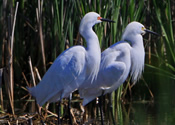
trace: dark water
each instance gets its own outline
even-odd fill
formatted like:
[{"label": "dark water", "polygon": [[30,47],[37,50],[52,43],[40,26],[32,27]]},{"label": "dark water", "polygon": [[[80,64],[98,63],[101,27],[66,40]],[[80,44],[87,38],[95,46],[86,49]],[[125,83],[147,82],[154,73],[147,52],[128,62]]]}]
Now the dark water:
[{"label": "dark water", "polygon": [[[144,100],[137,101],[133,101],[130,103],[123,105],[124,104],[120,104],[122,108],[122,119],[118,120],[118,124],[123,125],[175,125],[175,84],[172,80],[166,79],[160,79],[160,83],[154,83],[154,81],[151,82],[153,83],[150,83],[151,88],[154,95],[154,99],[151,101],[142,101]],[[146,98],[144,94],[145,93],[143,90],[141,95]],[[140,85],[139,84],[136,88],[138,89]],[[136,96],[135,100],[137,98]]]}]

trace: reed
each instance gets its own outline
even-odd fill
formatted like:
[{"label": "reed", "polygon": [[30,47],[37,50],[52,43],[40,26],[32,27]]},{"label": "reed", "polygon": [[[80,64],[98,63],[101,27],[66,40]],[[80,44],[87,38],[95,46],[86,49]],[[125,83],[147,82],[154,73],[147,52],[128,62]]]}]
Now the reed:
[{"label": "reed", "polygon": [[[0,39],[0,48],[2,48],[0,52],[0,67],[3,72],[0,76],[4,79],[0,87],[1,101],[1,110],[5,109],[3,100],[9,100],[9,104],[14,115],[14,110],[13,101],[23,97],[27,98],[28,92],[24,89],[28,84],[32,86],[34,81],[39,82],[39,75],[43,76],[49,67],[58,55],[66,49],[74,45],[81,44],[85,45],[78,32],[79,25],[81,19],[87,12],[92,11],[99,13],[102,17],[111,19],[115,21],[115,24],[103,23],[99,24],[94,27],[95,32],[97,33],[102,51],[108,47],[121,39],[121,36],[127,24],[132,21],[138,21],[144,24],[148,28],[152,29],[163,36],[157,38],[151,36],[145,37],[146,53],[146,65],[145,69],[152,69],[145,72],[151,74],[156,74],[160,76],[168,77],[174,80],[175,78],[175,37],[175,6],[173,0],[162,1],[156,0],[142,0],[138,1],[134,0],[82,0],[58,0],[46,1],[42,0],[34,1],[27,1],[21,0],[19,3],[18,12],[15,16],[15,9],[18,5],[15,0],[9,1],[4,0],[0,2],[0,32],[1,30]],[[127,94],[131,94],[127,92],[131,90],[131,83],[128,77],[128,81],[112,94],[115,117],[117,117],[121,124],[123,123],[122,114],[122,108],[119,103]],[[29,56],[31,59],[32,67],[29,66],[28,61]],[[62,115],[64,112],[64,107],[62,107]],[[15,18],[16,16],[16,23],[14,22]],[[8,65],[10,61],[12,65]],[[159,41],[157,42],[149,42],[152,41]],[[55,109],[54,104],[52,109]],[[144,81],[147,81],[146,77]],[[91,107],[96,107],[94,106],[88,106]],[[95,105],[95,103],[91,104]]]},{"label": "reed", "polygon": [[174,50],[175,44],[174,31],[173,27],[174,23],[175,15],[173,15],[173,11],[172,10],[174,7],[174,5],[171,6],[172,1],[168,0],[169,1],[164,1],[163,4],[155,0],[153,2],[155,9],[156,20],[159,24],[159,27],[156,28],[158,28],[161,35],[162,35],[160,39],[157,39],[159,48],[156,49],[156,53],[152,55],[158,59],[159,61],[158,65],[146,65],[149,67],[157,71],[157,72],[154,73],[162,76],[167,77],[168,77],[172,79],[175,79],[175,74],[174,76],[175,68],[175,48]]}]

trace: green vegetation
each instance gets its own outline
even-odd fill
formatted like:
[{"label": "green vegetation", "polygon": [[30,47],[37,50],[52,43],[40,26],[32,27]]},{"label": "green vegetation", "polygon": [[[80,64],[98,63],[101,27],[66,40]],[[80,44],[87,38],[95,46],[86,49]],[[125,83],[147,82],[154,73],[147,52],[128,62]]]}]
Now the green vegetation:
[{"label": "green vegetation", "polygon": [[[94,11],[100,14],[102,17],[111,19],[115,21],[115,24],[103,23],[96,25],[94,29],[98,36],[102,50],[103,50],[121,39],[121,36],[127,24],[132,21],[138,21],[145,25],[145,27],[158,33],[162,36],[158,37],[149,35],[144,37],[146,54],[146,62],[144,80],[140,80],[140,82],[145,81],[148,83],[151,81],[148,77],[153,74],[162,77],[169,78],[174,81],[175,77],[175,4],[173,0],[139,0],[81,0],[52,0],[47,1],[41,0],[36,1],[26,0],[21,0],[17,8],[17,0],[7,1],[4,0],[0,2],[0,51],[0,66],[3,76],[0,72],[0,93],[1,97],[0,112],[7,111],[15,115],[15,107],[16,109],[15,100],[30,100],[31,98],[25,88],[27,86],[32,86],[38,83],[40,79],[40,74],[42,77],[56,57],[67,48],[78,44],[85,45],[84,41],[79,34],[78,30],[81,18],[89,11]],[[117,112],[114,117],[118,117],[119,122],[122,123],[122,114],[121,105],[116,103],[124,99],[127,95],[131,96],[132,82],[131,85],[128,77],[126,84],[122,85],[117,91],[112,94],[113,104],[116,109],[117,107]],[[29,56],[31,59],[31,65],[29,65]],[[52,105],[53,109],[55,109],[55,105]],[[64,111],[62,106],[62,115]],[[8,101],[7,105],[3,104]],[[158,80],[153,82],[160,82]],[[27,101],[26,105],[30,102]],[[22,110],[26,111],[27,109]]]}]

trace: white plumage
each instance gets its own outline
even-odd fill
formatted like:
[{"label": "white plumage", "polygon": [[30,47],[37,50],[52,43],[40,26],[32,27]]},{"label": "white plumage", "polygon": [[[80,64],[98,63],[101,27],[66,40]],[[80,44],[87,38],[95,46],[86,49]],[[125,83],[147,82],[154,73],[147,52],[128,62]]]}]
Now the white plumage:
[{"label": "white plumage", "polygon": [[144,51],[143,39],[142,35],[146,33],[146,32],[150,32],[156,34],[157,36],[157,34],[153,32],[148,30],[141,24],[137,22],[130,22],[132,23],[128,24],[122,36],[122,40],[121,41],[116,43],[105,50],[101,55],[101,61],[99,73],[97,79],[98,80],[95,80],[93,84],[85,85],[87,86],[86,88],[80,87],[79,89],[80,97],[83,98],[83,105],[85,105],[97,97],[102,95],[102,91],[103,92],[104,96],[105,94],[110,93],[117,89],[126,79],[130,73],[133,82],[135,82],[140,78],[144,69],[145,49]]},{"label": "white plumage", "polygon": [[94,25],[103,21],[108,21],[112,22],[112,21],[101,18],[100,15],[94,12],[90,12],[85,15],[81,21],[79,30],[81,35],[85,38],[87,45],[87,49],[82,46],[75,46],[70,48],[66,50],[60,55],[57,58],[45,74],[41,81],[36,87],[28,88],[30,94],[36,98],[38,104],[41,106],[46,102],[55,102],[69,96],[69,94],[76,90],[83,82],[85,80],[92,82],[97,76],[99,69],[101,57],[101,52],[98,38],[94,31],[93,32],[92,28]]}]

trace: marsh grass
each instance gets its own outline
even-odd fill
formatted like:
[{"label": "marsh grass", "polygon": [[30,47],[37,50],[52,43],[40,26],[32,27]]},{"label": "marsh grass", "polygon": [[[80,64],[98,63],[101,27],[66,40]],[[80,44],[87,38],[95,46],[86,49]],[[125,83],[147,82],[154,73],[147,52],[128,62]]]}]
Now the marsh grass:
[{"label": "marsh grass", "polygon": [[[14,0],[9,2],[5,0],[0,2],[0,32],[1,30],[0,39],[0,47],[2,48],[0,52],[0,67],[3,71],[3,75],[0,75],[0,78],[3,78],[1,86],[1,106],[0,110],[8,112],[15,114],[15,107],[13,101],[20,99],[27,100],[31,98],[25,88],[27,86],[33,86],[34,80],[37,84],[40,80],[40,76],[42,77],[57,56],[66,49],[74,45],[81,44],[86,46],[85,42],[81,38],[78,32],[78,28],[82,17],[89,11],[94,11],[100,14],[102,17],[114,20],[116,23],[112,24],[106,23],[102,23],[95,26],[94,29],[98,36],[102,50],[102,51],[108,47],[121,39],[121,36],[127,24],[132,21],[138,21],[144,24],[146,28],[150,28],[163,36],[157,38],[150,36],[144,37],[146,53],[146,69],[152,69],[146,73],[160,75],[164,77],[170,77],[171,79],[175,79],[174,71],[175,73],[175,42],[174,38],[175,34],[175,3],[171,0],[161,2],[158,0],[139,0],[141,1],[133,0],[89,0],[58,0],[46,1],[42,0],[34,1],[27,1],[21,0],[19,4],[17,16],[15,16],[15,9],[18,3]],[[132,84],[128,78],[127,82],[114,92],[112,94],[113,105],[114,107],[113,112],[119,123],[123,124],[123,118],[122,120],[123,113],[121,105],[118,102],[124,101],[127,95],[131,96]],[[98,118],[99,112],[95,107],[96,103],[92,102],[87,108],[92,109],[95,114],[92,113],[86,114],[90,119],[94,114],[94,118]],[[51,104],[50,109],[55,113],[56,104]],[[64,112],[66,103],[63,103],[62,108],[62,116],[64,116]],[[108,103],[108,96],[105,96],[104,103],[105,101],[104,108]],[[30,109],[27,104],[31,102],[28,101],[22,111]],[[3,100],[9,100],[8,106],[4,106]],[[30,56],[32,67],[28,64],[29,58]],[[13,28],[14,24],[14,17],[16,17],[15,29]],[[12,59],[13,61],[9,66],[9,60]],[[73,97],[78,98],[76,92]],[[15,74],[10,77],[10,72]],[[75,103],[72,103],[72,107],[74,107]],[[34,107],[31,111],[36,111]],[[12,45],[11,41],[14,41]],[[105,114],[109,116],[109,113]]]},{"label": "marsh grass", "polygon": [[146,65],[149,67],[155,70],[157,70],[156,74],[173,79],[175,79],[175,74],[174,76],[175,70],[175,48],[174,50],[175,44],[174,31],[174,27],[173,27],[175,23],[174,20],[175,19],[173,10],[171,9],[174,9],[174,6],[171,6],[171,2],[173,5],[173,2],[169,0],[165,2],[161,3],[155,0],[153,2],[155,9],[156,19],[160,26],[159,29],[161,35],[162,35],[160,39],[158,39],[158,44],[159,48],[156,49],[156,53],[153,54],[153,56],[157,58],[159,61],[158,65],[154,66],[155,65]]}]

